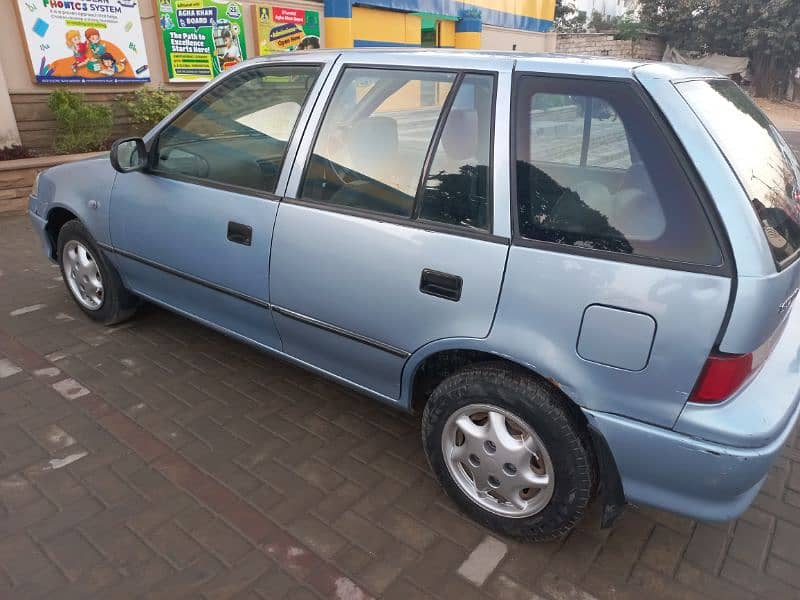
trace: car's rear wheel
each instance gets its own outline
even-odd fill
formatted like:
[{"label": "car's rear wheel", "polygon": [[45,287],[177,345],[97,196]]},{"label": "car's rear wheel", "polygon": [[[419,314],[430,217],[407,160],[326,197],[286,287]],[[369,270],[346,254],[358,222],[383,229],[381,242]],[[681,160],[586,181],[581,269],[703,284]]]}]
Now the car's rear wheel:
[{"label": "car's rear wheel", "polygon": [[72,220],[63,225],[58,235],[58,257],[62,275],[70,295],[82,311],[92,319],[108,326],[124,321],[136,311],[137,299],[125,289],[118,274],[112,265],[107,261],[86,229],[78,220]]},{"label": "car's rear wheel", "polygon": [[542,541],[557,539],[569,532],[583,515],[594,491],[595,464],[588,432],[554,389],[545,382],[502,364],[487,363],[469,367],[447,378],[434,391],[426,405],[423,418],[423,441],[430,464],[447,493],[473,519],[501,534],[525,540]]}]

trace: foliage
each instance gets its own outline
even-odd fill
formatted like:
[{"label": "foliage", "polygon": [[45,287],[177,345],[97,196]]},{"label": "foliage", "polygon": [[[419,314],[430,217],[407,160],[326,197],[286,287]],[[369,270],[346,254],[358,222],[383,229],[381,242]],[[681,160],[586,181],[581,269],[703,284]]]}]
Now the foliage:
[{"label": "foliage", "polygon": [[32,157],[34,155],[22,145],[13,145],[5,148],[0,148],[0,161],[5,160],[12,160]]},{"label": "foliage", "polygon": [[588,27],[596,32],[604,32],[615,31],[620,19],[617,17],[612,17],[606,14],[595,11],[594,10],[592,13],[591,19],[588,24]]},{"label": "foliage", "polygon": [[629,11],[618,21],[617,26],[616,39],[625,40],[639,40],[647,31],[643,23],[635,15],[633,11]]},{"label": "foliage", "polygon": [[153,89],[141,88],[126,97],[121,97],[118,101],[131,116],[131,121],[143,132],[152,128],[176,108],[182,100],[178,94],[161,89]]},{"label": "foliage", "polygon": [[586,11],[578,11],[570,0],[556,0],[554,30],[563,33],[580,33],[585,32],[587,23]]},{"label": "foliage", "polygon": [[641,19],[644,26],[665,36],[668,42],[682,50],[750,57],[756,94],[779,99],[785,91],[792,71],[800,64],[800,4],[795,0],[641,0]]},{"label": "foliage", "polygon": [[74,153],[94,151],[105,148],[110,135],[113,123],[113,117],[111,108],[105,105],[97,103],[88,103],[82,94],[59,89],[52,92],[48,98],[48,106],[56,118],[57,125],[54,149],[60,153]]}]

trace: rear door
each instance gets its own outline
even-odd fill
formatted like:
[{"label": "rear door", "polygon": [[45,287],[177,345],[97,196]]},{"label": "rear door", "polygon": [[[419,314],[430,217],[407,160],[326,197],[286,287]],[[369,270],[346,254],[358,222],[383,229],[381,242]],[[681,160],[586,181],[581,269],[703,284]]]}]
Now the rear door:
[{"label": "rear door", "polygon": [[274,314],[286,353],[392,399],[399,398],[401,369],[410,353],[433,340],[451,337],[485,337],[491,329],[508,249],[508,237],[494,235],[493,190],[494,113],[499,73],[474,71],[453,65],[401,67],[354,58],[341,67],[336,85],[320,123],[310,124],[300,150],[308,153],[304,170],[292,175],[296,185],[281,204],[275,228],[270,279]]},{"label": "rear door", "polygon": [[729,301],[731,264],[706,213],[700,187],[651,109],[649,102],[633,81],[541,76],[522,72],[515,80],[516,188],[515,232],[497,322],[492,334],[512,341],[516,355],[531,357],[530,362],[573,394],[583,407],[619,414],[668,427],[674,424],[719,334]]}]

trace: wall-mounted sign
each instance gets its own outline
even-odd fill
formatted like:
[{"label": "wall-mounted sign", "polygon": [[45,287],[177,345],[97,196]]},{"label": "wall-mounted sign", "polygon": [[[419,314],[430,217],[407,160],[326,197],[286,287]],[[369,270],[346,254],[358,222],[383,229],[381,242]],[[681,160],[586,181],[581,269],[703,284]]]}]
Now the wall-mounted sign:
[{"label": "wall-mounted sign", "polygon": [[246,54],[243,9],[239,2],[208,0],[156,0],[165,53],[167,74],[170,82],[207,81],[246,58]]},{"label": "wall-mounted sign", "polygon": [[320,47],[320,20],[318,11],[259,4],[254,7],[254,11],[258,40],[259,54],[264,55],[282,51],[309,49]]},{"label": "wall-mounted sign", "polygon": [[38,83],[124,83],[150,81],[138,4],[138,0],[13,0],[16,4],[20,17],[30,63]]}]

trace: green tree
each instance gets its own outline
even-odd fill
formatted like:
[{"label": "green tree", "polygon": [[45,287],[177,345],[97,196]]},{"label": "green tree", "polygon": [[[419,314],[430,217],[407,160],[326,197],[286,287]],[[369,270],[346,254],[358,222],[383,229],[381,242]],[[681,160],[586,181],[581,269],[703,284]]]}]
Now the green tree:
[{"label": "green tree", "polygon": [[641,0],[641,21],[646,28],[661,33],[671,44],[682,50],[750,57],[756,95],[781,98],[786,90],[792,70],[800,64],[800,3],[796,0]]}]

